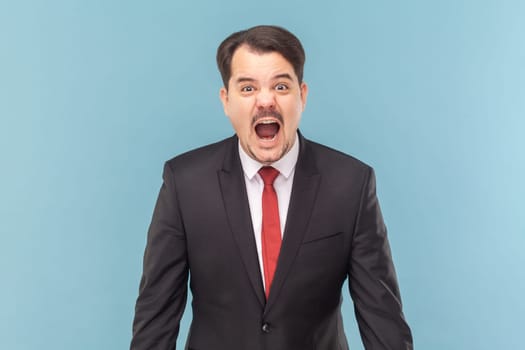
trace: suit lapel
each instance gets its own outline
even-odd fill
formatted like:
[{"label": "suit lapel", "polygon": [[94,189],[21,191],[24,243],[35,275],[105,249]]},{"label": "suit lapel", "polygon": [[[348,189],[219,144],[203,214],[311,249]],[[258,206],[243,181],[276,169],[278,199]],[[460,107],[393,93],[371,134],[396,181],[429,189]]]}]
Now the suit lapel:
[{"label": "suit lapel", "polygon": [[278,298],[278,295],[284,283],[297,254],[308,226],[318,189],[320,177],[318,173],[312,153],[306,140],[299,133],[300,141],[300,152],[296,166],[293,182],[293,186],[290,201],[280,254],[269,297],[264,313],[265,315]]},{"label": "suit lapel", "polygon": [[264,288],[262,282],[253,228],[246,191],[246,186],[238,152],[238,139],[233,137],[231,143],[231,150],[227,151],[222,169],[218,171],[218,173],[224,205],[232,233],[236,242],[249,279],[261,306],[265,305],[265,301]]}]

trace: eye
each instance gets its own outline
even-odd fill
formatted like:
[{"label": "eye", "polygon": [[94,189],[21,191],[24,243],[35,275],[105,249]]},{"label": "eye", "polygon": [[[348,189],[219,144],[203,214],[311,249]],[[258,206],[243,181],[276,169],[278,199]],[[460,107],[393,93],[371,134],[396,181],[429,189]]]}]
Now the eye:
[{"label": "eye", "polygon": [[255,90],[253,86],[249,85],[241,87],[241,92],[245,93],[249,93],[254,91]]},{"label": "eye", "polygon": [[275,88],[278,91],[285,91],[289,89],[287,85],[283,83],[280,83],[276,85]]}]

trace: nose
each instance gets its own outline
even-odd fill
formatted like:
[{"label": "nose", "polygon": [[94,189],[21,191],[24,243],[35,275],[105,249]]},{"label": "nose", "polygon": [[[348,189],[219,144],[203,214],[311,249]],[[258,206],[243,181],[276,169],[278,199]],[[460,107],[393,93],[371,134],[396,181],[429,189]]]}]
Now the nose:
[{"label": "nose", "polygon": [[258,92],[256,100],[257,106],[257,107],[262,108],[273,108],[275,105],[275,98],[274,93],[272,90],[268,89],[262,89]]}]

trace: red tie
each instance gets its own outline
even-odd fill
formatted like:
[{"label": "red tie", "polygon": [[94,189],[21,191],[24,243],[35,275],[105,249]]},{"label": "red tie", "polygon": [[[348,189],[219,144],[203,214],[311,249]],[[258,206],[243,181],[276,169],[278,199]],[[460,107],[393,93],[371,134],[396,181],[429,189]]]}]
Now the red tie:
[{"label": "red tie", "polygon": [[259,173],[264,182],[264,188],[262,196],[262,251],[264,271],[264,277],[266,289],[266,297],[268,298],[277,263],[281,244],[281,232],[277,196],[273,186],[274,179],[279,175],[279,171],[272,167],[267,166],[260,168]]}]

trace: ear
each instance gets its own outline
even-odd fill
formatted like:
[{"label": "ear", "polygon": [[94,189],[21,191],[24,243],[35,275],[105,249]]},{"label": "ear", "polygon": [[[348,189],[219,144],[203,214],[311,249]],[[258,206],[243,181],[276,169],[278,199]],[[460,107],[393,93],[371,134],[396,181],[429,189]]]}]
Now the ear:
[{"label": "ear", "polygon": [[306,105],[308,92],[308,87],[306,83],[304,82],[302,82],[300,86],[301,98],[302,104],[302,108],[304,112],[304,110]]},{"label": "ear", "polygon": [[226,88],[224,87],[223,86],[220,90],[220,98],[223,105],[223,109],[225,114],[228,115],[228,103],[229,99],[228,96],[228,92]]}]

